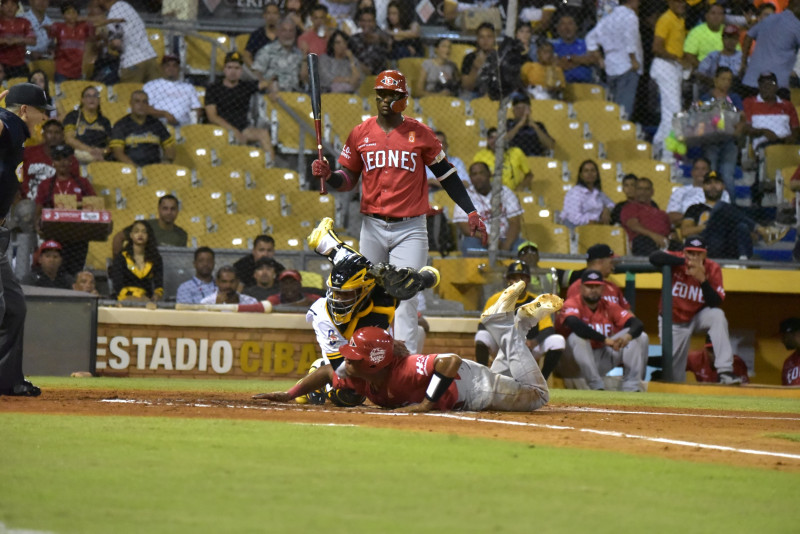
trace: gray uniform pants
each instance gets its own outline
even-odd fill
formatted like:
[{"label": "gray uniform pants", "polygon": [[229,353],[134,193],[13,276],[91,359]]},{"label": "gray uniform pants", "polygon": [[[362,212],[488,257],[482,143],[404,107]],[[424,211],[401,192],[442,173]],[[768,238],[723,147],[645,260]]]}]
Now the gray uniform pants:
[{"label": "gray uniform pants", "polygon": [[515,327],[513,311],[490,316],[482,319],[484,325],[501,349],[490,369],[471,360],[463,360],[458,374],[459,378],[455,380],[463,410],[474,411],[488,410],[495,411],[533,411],[545,405],[549,400],[549,392],[546,381],[525,342],[525,335],[533,325],[529,319],[523,319]]},{"label": "gray uniform pants", "polygon": [[[368,216],[363,216],[360,238],[360,253],[374,263],[387,262],[397,267],[408,267],[418,270],[426,265],[428,256],[427,220],[425,216],[415,217],[406,221],[388,223]],[[415,354],[420,352],[417,309],[417,298],[412,298],[401,302],[396,311],[393,330],[394,338],[404,341],[410,353]]]},{"label": "gray uniform pants", "polygon": [[564,356],[568,359],[572,359],[580,370],[580,374],[584,378],[591,389],[605,389],[603,377],[612,369],[621,363],[623,367],[622,386],[622,391],[640,391],[648,356],[649,339],[644,333],[633,339],[620,351],[616,351],[609,347],[605,346],[596,349],[592,348],[590,340],[584,339],[573,333],[567,339],[567,350]]},{"label": "gray uniform pants", "polygon": [[3,320],[0,324],[0,389],[10,388],[21,383],[24,379],[22,371],[23,337],[26,309],[25,299],[21,287],[14,274],[6,253],[10,239],[10,231],[4,227],[0,227],[0,316]]},{"label": "gray uniform pants", "polygon": [[[688,323],[673,323],[672,330],[673,353],[672,357],[673,377],[674,382],[686,382],[686,371],[690,339],[695,332],[707,332],[710,337],[714,349],[715,359],[714,364],[718,373],[733,371],[733,352],[730,340],[727,320],[723,311],[719,308],[707,308],[702,308]],[[661,332],[661,319],[659,315],[659,332]]]}]

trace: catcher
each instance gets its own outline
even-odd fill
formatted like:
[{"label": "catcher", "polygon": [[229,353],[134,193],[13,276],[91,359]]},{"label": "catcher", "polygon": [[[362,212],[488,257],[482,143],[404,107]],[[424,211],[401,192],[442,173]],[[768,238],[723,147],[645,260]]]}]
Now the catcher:
[{"label": "catcher", "polygon": [[[410,268],[399,268],[383,263],[374,265],[364,256],[341,242],[332,229],[333,220],[325,217],[307,239],[309,246],[319,254],[327,257],[333,266],[329,279],[326,298],[317,300],[308,310],[306,320],[313,325],[322,353],[324,362],[336,370],[344,360],[339,350],[353,335],[356,330],[365,327],[377,327],[385,330],[392,324],[396,308],[400,302],[416,296],[419,291],[437,286],[439,282],[439,273],[435,268],[426,266],[418,271]],[[341,406],[354,406],[363,402],[363,397],[353,395],[345,391],[328,388],[326,393],[310,392],[309,399],[312,403],[323,404],[326,396],[335,404]],[[397,341],[399,351],[405,351],[401,341]]]},{"label": "catcher", "polygon": [[462,360],[457,354],[411,355],[396,352],[392,337],[386,331],[376,327],[358,329],[348,344],[339,349],[346,363],[335,369],[330,365],[324,365],[303,379],[287,392],[258,393],[254,398],[280,402],[286,402],[326,385],[336,388],[350,388],[381,407],[411,412],[459,410],[534,411],[549,401],[549,389],[525,341],[526,332],[543,318],[559,310],[563,303],[558,296],[545,294],[514,311],[517,299],[525,292],[525,283],[521,281],[506,289],[495,305],[483,314],[481,320],[501,350],[491,369],[470,360]]}]

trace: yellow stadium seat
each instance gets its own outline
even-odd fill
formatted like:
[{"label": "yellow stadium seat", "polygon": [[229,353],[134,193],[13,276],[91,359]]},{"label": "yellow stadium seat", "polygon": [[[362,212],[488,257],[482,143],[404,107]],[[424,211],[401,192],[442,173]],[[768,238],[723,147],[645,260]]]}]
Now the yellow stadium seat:
[{"label": "yellow stadium seat", "polygon": [[652,148],[651,144],[645,141],[637,140],[614,140],[604,144],[605,153],[607,159],[615,161],[638,159],[652,159]]},{"label": "yellow stadium seat", "polygon": [[567,83],[565,90],[564,97],[566,101],[573,102],[591,100],[605,100],[605,91],[603,87],[597,84],[585,83]]},{"label": "yellow stadium seat", "polygon": [[[55,63],[53,59],[39,59],[30,61],[29,66],[30,72],[34,72],[38,70],[42,70],[47,76],[47,78],[52,84],[55,77]],[[51,87],[51,95],[54,94]]]},{"label": "yellow stadium seat", "polygon": [[127,105],[130,103],[131,94],[135,91],[142,90],[144,85],[145,84],[131,82],[129,83],[123,83],[121,82],[109,87],[105,95],[105,99],[103,106],[105,106],[105,102],[116,102],[123,103]]},{"label": "yellow stadium seat", "polygon": [[797,170],[798,166],[794,165],[796,166],[791,166],[780,169],[784,183],[784,189],[783,187],[782,197],[780,192],[778,193],[779,199],[782,198],[785,200],[790,202],[794,200],[796,196],[796,192],[791,190],[789,185],[791,178]]},{"label": "yellow stadium seat", "polygon": [[265,154],[260,148],[242,145],[226,145],[215,149],[216,157],[220,164],[231,167],[235,167],[241,170],[253,173],[261,173],[266,169],[265,164]]},{"label": "yellow stadium seat", "polygon": [[433,198],[432,207],[439,209],[443,209],[446,217],[450,221],[452,220],[456,204],[450,197],[447,192],[443,190],[440,190],[433,193]]},{"label": "yellow stadium seat", "polygon": [[102,161],[102,162],[90,162],[87,167],[87,174],[93,183],[101,183],[113,187],[131,187],[137,185],[137,167],[123,163]]},{"label": "yellow stadium seat", "polygon": [[263,222],[260,218],[251,215],[241,214],[225,214],[214,218],[213,221],[212,231],[205,233],[199,241],[204,245],[212,248],[233,249],[246,249],[250,248],[250,241],[263,232],[262,226]]},{"label": "yellow stadium seat", "polygon": [[614,141],[636,141],[636,128],[635,124],[629,121],[617,120],[610,120],[605,124],[590,128],[591,135],[593,140],[604,143],[608,143]]},{"label": "yellow stadium seat", "polygon": [[244,192],[238,191],[234,191],[234,201],[236,205],[236,213],[256,216],[270,220],[278,220],[281,216],[281,194],[271,193],[258,190],[245,190]]},{"label": "yellow stadium seat", "polygon": [[555,158],[566,160],[571,162],[575,160],[579,163],[589,159],[597,161],[600,155],[598,143],[590,140],[580,139],[576,139],[564,142],[558,141],[554,152]]},{"label": "yellow stadium seat", "polygon": [[299,176],[296,171],[289,169],[276,167],[264,170],[253,176],[254,186],[257,190],[269,193],[289,193],[301,190]]},{"label": "yellow stadium seat", "polygon": [[542,219],[552,218],[552,210],[541,203],[544,201],[538,194],[532,192],[526,193],[519,193],[518,196],[520,204],[524,211],[522,215],[522,223],[538,223],[542,221]]},{"label": "yellow stadium seat", "polygon": [[215,150],[205,147],[195,147],[191,146],[187,143],[180,143],[176,145],[176,155],[173,163],[192,169],[196,169],[212,167],[217,163]]},{"label": "yellow stadium seat", "polygon": [[165,54],[166,46],[167,45],[165,36],[162,30],[155,28],[147,28],[148,39],[150,43],[157,55],[157,59],[159,63]]},{"label": "yellow stadium seat", "polygon": [[111,122],[112,126],[118,121],[130,113],[129,103],[127,102],[109,102],[102,104],[101,109],[104,116]]},{"label": "yellow stadium seat", "polygon": [[[491,99],[487,96],[472,99],[469,103],[469,109],[479,126],[482,119],[484,128],[496,127],[499,106],[499,102]],[[509,105],[506,115],[507,118],[512,118],[511,108]]]},{"label": "yellow stadium seat", "polygon": [[[300,149],[300,141],[301,131],[298,123],[282,108],[278,106],[273,106],[271,110],[271,120],[273,132],[278,134],[272,136],[272,142],[277,144],[281,152],[290,153],[298,153]],[[310,132],[314,132],[313,121],[303,119],[310,128],[304,136],[304,142],[303,151],[307,154],[317,154],[315,136]]]},{"label": "yellow stadium seat", "polygon": [[622,160],[620,163],[622,174],[633,174],[639,177],[647,177],[654,181],[655,184],[671,182],[672,173],[670,164],[655,160],[636,159],[634,160]]},{"label": "yellow stadium seat", "polygon": [[186,65],[188,70],[192,73],[210,73],[212,64],[212,44],[210,40],[216,41],[216,51],[213,63],[217,72],[221,72],[224,66],[224,55],[231,50],[231,41],[230,37],[222,33],[217,32],[201,31],[198,36],[185,36],[186,52]]},{"label": "yellow stadium seat", "polygon": [[231,139],[227,130],[219,126],[208,124],[193,124],[184,126],[180,128],[180,138],[190,147],[199,147],[215,149],[221,147],[227,146],[231,143]]},{"label": "yellow stadium seat", "polygon": [[240,33],[235,36],[234,41],[234,47],[237,51],[241,51],[245,50],[248,41],[250,37],[250,33]]},{"label": "yellow stadium seat", "polygon": [[761,178],[771,181],[775,179],[776,172],[782,168],[800,165],[800,145],[770,145],[764,148],[764,156],[766,163],[766,175]]},{"label": "yellow stadium seat", "polygon": [[437,95],[428,95],[420,98],[416,101],[422,112],[424,118],[433,120],[436,128],[447,131],[460,127],[464,122],[467,117],[465,101],[457,97]]},{"label": "yellow stadium seat", "polygon": [[128,213],[131,220],[136,219],[149,219],[157,217],[158,209],[158,201],[163,195],[171,193],[166,189],[153,186],[136,186],[128,188],[124,191],[124,210]]},{"label": "yellow stadium seat", "polygon": [[[443,129],[437,127],[436,129],[441,130],[447,135],[448,143],[448,155],[459,157],[464,163],[468,170],[470,164],[473,160],[475,153],[485,146],[485,140],[481,135],[479,127],[472,118],[468,118],[458,125],[448,126]],[[466,179],[469,177],[460,177]]]},{"label": "yellow stadium seat", "polygon": [[196,238],[198,242],[198,246],[201,246],[200,242],[202,237],[206,234],[209,226],[214,224],[212,218],[196,210],[189,213],[182,213],[178,223],[187,233],[190,239],[192,238]]},{"label": "yellow stadium seat", "polygon": [[187,168],[179,165],[169,164],[153,164],[142,167],[142,176],[146,179],[147,185],[169,189],[190,187],[192,184],[192,172]]},{"label": "yellow stadium seat", "polygon": [[286,193],[286,201],[289,207],[289,214],[307,219],[315,224],[325,217],[335,218],[335,206],[334,197],[330,195],[321,195],[315,191],[294,191],[296,192]]},{"label": "yellow stadium seat", "polygon": [[397,67],[404,75],[406,77],[407,87],[412,93],[417,86],[418,80],[421,70],[422,63],[427,58],[423,57],[405,57],[397,60]]},{"label": "yellow stadium seat", "polygon": [[96,88],[100,94],[101,98],[105,100],[106,86],[99,82],[80,80],[67,80],[57,85],[57,96],[80,102],[81,94],[86,87],[92,86]]},{"label": "yellow stadium seat", "polygon": [[[561,210],[563,207],[564,197],[574,184],[574,182],[567,182],[555,180],[551,181],[542,180],[538,181],[534,179],[531,186],[532,191],[531,194],[540,202],[540,206],[545,207],[551,210]],[[545,203],[542,206],[541,202]]]},{"label": "yellow stadium seat", "polygon": [[522,234],[525,239],[532,241],[538,244],[540,252],[550,254],[570,254],[570,236],[569,229],[565,226],[552,223],[548,221],[549,222],[529,223],[522,224]]},{"label": "yellow stadium seat", "polygon": [[617,255],[627,255],[627,235],[624,229],[620,226],[602,225],[597,224],[595,225],[585,225],[576,227],[575,230],[577,236],[578,250],[578,254],[585,254],[590,246],[600,243],[608,244]]},{"label": "yellow stadium seat", "polygon": [[[340,138],[341,143],[345,142],[351,130],[365,119],[369,114],[364,108],[364,102],[362,97],[353,94],[337,93],[325,93],[321,95],[321,106],[323,117],[323,124],[329,126],[332,132]],[[327,140],[332,142],[332,138]]]},{"label": "yellow stadium seat", "polygon": [[529,165],[533,174],[533,181],[539,181],[543,180],[552,181],[563,181],[563,173],[562,162],[555,159],[544,157],[534,157],[532,156],[528,158]]},{"label": "yellow stadium seat", "polygon": [[[371,102],[375,102],[375,75],[367,74],[361,83],[357,92],[358,96],[369,99]],[[374,110],[374,104],[373,107]]]},{"label": "yellow stadium seat", "polygon": [[306,234],[298,230],[290,230],[274,229],[271,234],[275,241],[276,250],[283,251],[301,251],[305,249],[306,243]]},{"label": "yellow stadium seat", "polygon": [[96,270],[106,270],[108,265],[112,258],[111,249],[111,242],[108,240],[104,241],[90,241],[89,243],[88,252],[85,264],[90,268]]},{"label": "yellow stadium seat", "polygon": [[196,172],[200,187],[220,190],[225,191],[238,191],[246,189],[246,172],[235,167],[222,165],[214,167],[213,166],[199,168]]},{"label": "yellow stadium seat", "polygon": [[322,275],[319,273],[303,270],[298,272],[301,274],[302,282],[302,287],[309,287],[317,289],[325,289],[324,282]]},{"label": "yellow stadium seat", "polygon": [[559,100],[531,100],[531,118],[544,124],[549,133],[553,126],[562,124],[569,121],[569,107],[567,103]]},{"label": "yellow stadium seat", "polygon": [[587,100],[572,103],[572,108],[576,115],[576,120],[589,124],[589,128],[593,135],[596,131],[601,136],[601,130],[608,129],[610,124],[615,124],[621,120],[620,115],[620,109],[618,105],[612,102],[597,100]]},{"label": "yellow stadium seat", "polygon": [[450,52],[449,59],[454,62],[459,69],[461,69],[462,63],[464,58],[467,54],[476,50],[476,49],[474,44],[460,43],[452,43]]}]

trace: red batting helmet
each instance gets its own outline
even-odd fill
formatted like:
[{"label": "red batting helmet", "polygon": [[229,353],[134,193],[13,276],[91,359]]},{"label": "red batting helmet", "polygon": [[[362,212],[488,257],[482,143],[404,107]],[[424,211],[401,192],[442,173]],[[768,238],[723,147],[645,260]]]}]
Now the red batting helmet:
[{"label": "red batting helmet", "polygon": [[358,369],[363,372],[369,374],[374,373],[390,364],[394,360],[393,347],[393,338],[384,330],[377,327],[364,327],[355,332],[348,345],[340,346],[340,353]]},{"label": "red batting helmet", "polygon": [[408,91],[405,77],[399,70],[386,70],[377,75],[374,90],[389,90],[397,92],[403,95],[392,102],[391,107],[392,111],[399,113],[403,111],[406,107],[408,102]]}]

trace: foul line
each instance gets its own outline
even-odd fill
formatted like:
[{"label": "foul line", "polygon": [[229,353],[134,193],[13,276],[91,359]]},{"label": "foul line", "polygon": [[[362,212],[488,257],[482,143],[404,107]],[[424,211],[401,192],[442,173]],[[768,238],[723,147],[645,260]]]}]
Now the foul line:
[{"label": "foul line", "polygon": [[584,407],[565,407],[549,406],[552,412],[562,411],[600,413],[617,414],[646,415],[660,415],[665,416],[688,417],[710,418],[733,419],[770,420],[791,421],[800,421],[800,418],[790,417],[747,416],[741,416],[718,414],[697,414],[664,412],[654,412],[612,409]]},{"label": "foul line", "polygon": [[[396,412],[371,411],[362,413],[369,415],[394,416],[418,416],[437,417],[462,421],[486,423],[513,426],[554,430],[574,431],[603,436],[633,439],[657,443],[719,451],[800,460],[800,455],[748,449],[742,449],[719,445],[714,445],[688,441],[631,434],[625,432],[601,430],[562,425],[554,425],[519,421],[490,419],[473,416],[458,415],[451,413],[434,413],[430,412],[418,414]],[[103,399],[99,402],[114,403],[175,406],[176,405],[203,408],[223,407],[222,405],[213,405],[187,402],[183,403],[169,402],[161,403],[132,399]],[[227,404],[223,406],[229,408],[235,408],[254,409],[268,411],[284,411],[307,412],[307,410],[285,406],[263,406],[245,405],[239,406]],[[682,414],[643,412],[634,412],[586,409],[586,411],[594,411],[612,413],[637,413],[655,415],[688,415]],[[342,413],[337,410],[328,410],[314,411],[314,413]],[[346,426],[348,425],[322,424],[318,426]],[[574,409],[579,412],[584,409]]]}]

